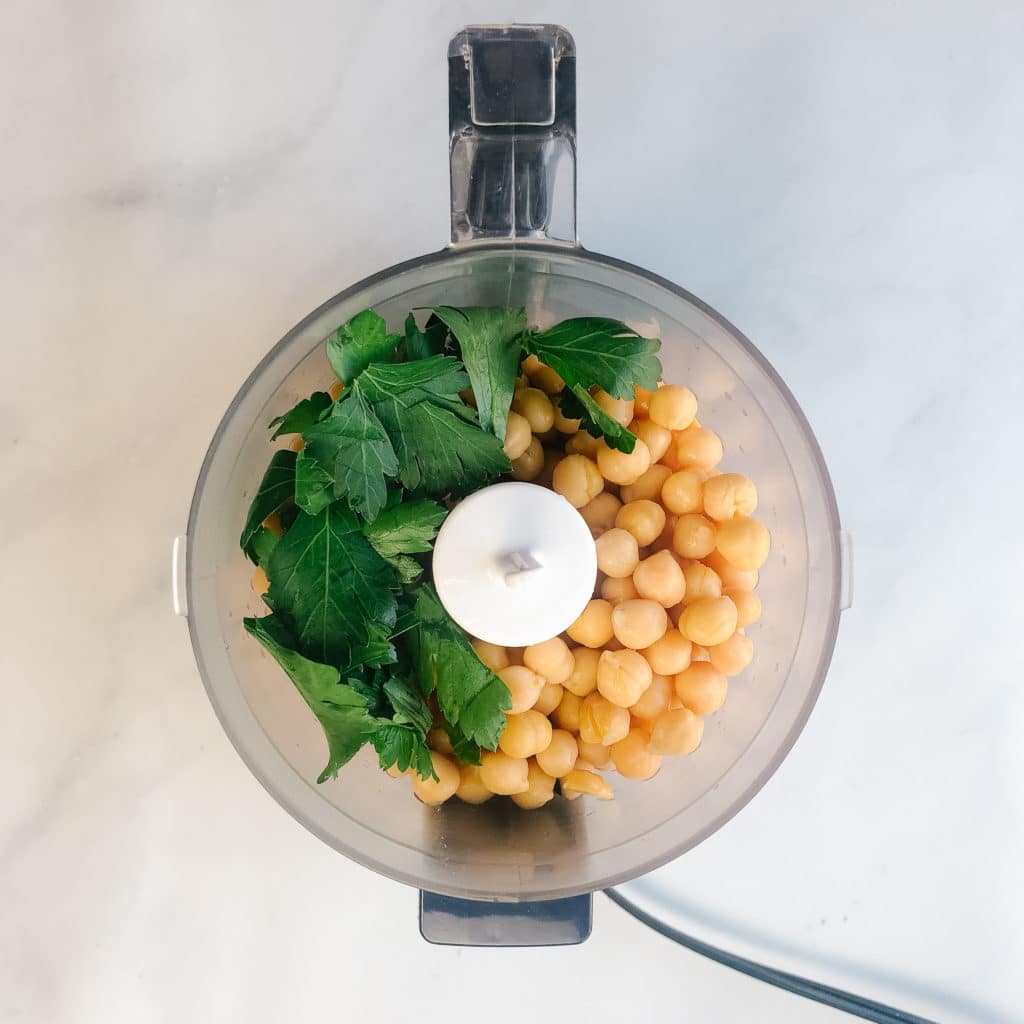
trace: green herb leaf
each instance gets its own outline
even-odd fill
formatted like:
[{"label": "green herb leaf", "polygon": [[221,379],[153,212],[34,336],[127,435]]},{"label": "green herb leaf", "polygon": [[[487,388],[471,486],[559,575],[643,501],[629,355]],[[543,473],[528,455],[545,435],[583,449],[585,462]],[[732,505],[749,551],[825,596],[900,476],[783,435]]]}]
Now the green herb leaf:
[{"label": "green herb leaf", "polygon": [[349,686],[341,683],[338,669],[314,662],[293,649],[294,639],[288,630],[274,614],[263,618],[245,618],[244,628],[262,644],[289,676],[321,724],[328,743],[329,759],[318,779],[321,783],[337,774],[339,768],[352,758],[378,727],[367,711],[365,698]]},{"label": "green herb leaf", "polygon": [[608,445],[629,454],[635,449],[636,437],[629,430],[604,411],[583,385],[575,384],[562,393],[560,406],[564,416],[581,420],[581,425],[591,436],[599,438],[603,437]]},{"label": "green herb leaf", "polygon": [[278,534],[265,527],[261,527],[251,539],[250,547],[253,559],[258,565],[265,566],[270,554],[280,538]]},{"label": "green herb leaf", "polygon": [[392,499],[402,497],[399,491],[389,498],[388,507],[371,523],[364,525],[363,533],[381,557],[391,561],[397,555],[429,552],[440,525],[448,514],[447,510],[435,502],[427,499],[417,499],[398,502]]},{"label": "green herb leaf", "polygon": [[409,313],[405,322],[405,336],[402,348],[405,360],[411,361],[424,359],[443,353],[447,329],[443,322],[436,317],[432,315],[423,331],[418,328],[414,315]]},{"label": "green herb leaf", "polygon": [[661,375],[661,365],[655,353],[660,349],[660,340],[643,338],[621,321],[598,317],[584,317],[565,320],[545,331],[525,336],[523,347],[557,372],[569,386],[580,384],[586,387],[597,385],[614,397],[626,399],[633,397],[636,384],[652,391],[656,388]]},{"label": "green herb leaf", "polygon": [[510,692],[504,682],[479,660],[465,633],[451,620],[431,586],[423,585],[416,590],[414,609],[419,624],[408,635],[421,688],[428,695],[436,689],[440,710],[450,724],[457,727],[467,739],[491,750],[495,749],[505,723],[505,712],[511,708]]},{"label": "green herb leaf", "polygon": [[526,308],[494,307],[471,307],[459,308],[443,306],[435,308],[434,314],[448,326],[459,345],[462,360],[469,375],[475,398],[481,427],[503,440],[516,377],[519,371],[522,344],[520,339],[526,328]]},{"label": "green herb leaf", "polygon": [[365,370],[358,384],[368,402],[375,403],[389,399],[401,400],[405,406],[410,406],[428,398],[452,398],[469,386],[469,377],[461,368],[458,360],[450,356],[434,356],[430,358],[399,364],[375,364]]},{"label": "green herb leaf", "polygon": [[283,434],[302,434],[310,427],[317,423],[323,413],[333,404],[333,400],[327,392],[315,392],[299,402],[282,416],[277,417],[270,422],[269,426],[278,428],[271,437],[273,441]]},{"label": "green herb leaf", "polygon": [[500,439],[481,430],[471,409],[457,402],[421,401],[410,407],[403,405],[401,398],[380,402],[375,408],[391,440],[399,463],[398,475],[401,482],[408,490],[439,496],[447,494],[465,495],[511,469]]},{"label": "green herb leaf", "polygon": [[295,493],[296,481],[296,453],[289,450],[282,450],[274,453],[249,509],[245,525],[240,538],[240,545],[246,556],[255,561],[256,557],[252,547],[252,541],[266,519],[291,500]]},{"label": "green herb leaf", "polygon": [[398,662],[397,650],[392,642],[392,629],[372,622],[368,630],[368,638],[365,643],[354,646],[351,650],[345,673],[367,668],[377,669]]},{"label": "green herb leaf", "polygon": [[481,765],[481,750],[480,745],[467,738],[458,727],[446,722],[444,727],[452,746],[454,754],[460,762],[475,765]]},{"label": "green herb leaf", "polygon": [[308,515],[316,515],[334,501],[333,493],[334,481],[329,472],[303,449],[299,454],[296,463],[295,488],[295,503],[300,510]]},{"label": "green herb leaf", "polygon": [[[306,443],[302,456],[317,463],[325,475],[331,479],[333,497],[347,499],[349,506],[369,521],[373,521],[384,507],[387,496],[386,477],[396,475],[398,463],[387,433],[363,396],[360,383],[356,382],[350,389],[345,399],[335,404],[331,415],[308,429],[304,435]],[[304,490],[302,496],[304,502],[311,497]]]},{"label": "green herb leaf", "polygon": [[394,765],[402,772],[411,767],[422,779],[438,778],[432,764],[431,753],[423,738],[414,731],[405,726],[384,723],[379,725],[372,738],[382,768],[387,769]]},{"label": "green herb leaf", "polygon": [[388,334],[385,320],[372,310],[365,310],[337,329],[327,341],[326,350],[327,357],[338,379],[348,385],[370,364],[387,360],[391,358],[395,348],[402,336],[398,334]]},{"label": "green herb leaf", "polygon": [[395,625],[398,604],[390,588],[396,585],[394,572],[365,539],[354,514],[337,502],[314,516],[302,515],[273,549],[266,570],[270,581],[269,604],[294,623],[299,652],[322,663],[345,665],[353,645],[365,644],[372,635],[372,624]]},{"label": "green herb leaf", "polygon": [[396,724],[407,724],[424,737],[432,725],[432,715],[418,687],[407,679],[394,675],[383,684],[383,689],[394,711],[393,720]]}]

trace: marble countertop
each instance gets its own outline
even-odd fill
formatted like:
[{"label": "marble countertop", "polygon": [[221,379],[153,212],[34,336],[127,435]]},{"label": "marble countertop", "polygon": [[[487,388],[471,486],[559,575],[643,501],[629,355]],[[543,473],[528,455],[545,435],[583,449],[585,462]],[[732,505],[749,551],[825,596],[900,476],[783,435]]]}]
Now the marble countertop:
[{"label": "marble countertop", "polygon": [[[0,44],[0,107],[7,153],[0,165],[0,289],[4,306],[2,609],[0,753],[0,1020],[15,1022],[243,1021],[451,1017],[436,979],[458,980],[466,1005],[495,1023],[574,1013],[588,996],[602,1008],[587,1017],[822,1023],[846,1018],[739,976],[672,946],[599,898],[593,939],[578,949],[500,951],[429,948],[417,936],[415,893],[345,861],[286,816],[246,771],[215,720],[169,597],[169,540],[182,531],[201,455],[238,385],[274,341],[321,300],[376,269],[441,246],[447,238],[446,38],[464,22],[514,18],[567,24],[579,45],[580,221],[584,243],[674,279],[723,312],[760,346],[800,399],[830,462],[843,519],[858,541],[858,588],[820,704],[791,758],[750,807],[694,856],[707,906],[744,888],[750,856],[783,865],[793,844],[834,866],[835,884],[887,926],[882,874],[861,872],[867,828],[878,867],[887,831],[915,832],[942,846],[943,874],[893,858],[917,903],[948,906],[941,925],[992,952],[987,971],[949,978],[985,1006],[983,1020],[1011,1019],[1024,926],[1019,905],[1024,818],[1014,782],[1024,776],[1020,585],[1024,363],[1024,191],[1024,9],[1010,2],[861,4],[833,14],[814,2],[634,5],[627,25],[617,3],[373,4],[197,2],[169,5],[12,0]],[[915,977],[946,947],[907,944],[889,970]],[[824,944],[843,943],[835,920]]]}]

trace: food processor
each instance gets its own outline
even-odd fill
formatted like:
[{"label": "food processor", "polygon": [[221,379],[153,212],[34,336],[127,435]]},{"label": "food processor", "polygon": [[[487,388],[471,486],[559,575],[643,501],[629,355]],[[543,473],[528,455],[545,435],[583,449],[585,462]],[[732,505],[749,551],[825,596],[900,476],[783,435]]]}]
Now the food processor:
[{"label": "food processor", "polygon": [[[576,220],[576,51],[564,27],[542,26],[470,26],[453,36],[449,49],[451,244],[441,251],[390,267],[342,291],[310,314],[274,346],[241,387],[217,429],[203,463],[184,536],[175,542],[175,604],[187,620],[200,672],[222,726],[251,770],[282,807],[333,848],[374,870],[421,890],[421,929],[430,941],[496,945],[578,943],[590,932],[590,893],[638,876],[686,852],[722,826],[752,798],[785,757],[811,712],[831,658],[844,596],[844,548],[834,494],[819,447],[792,394],[755,346],[715,311],[671,282],[627,263],[586,250],[579,244]],[[238,533],[270,455],[268,421],[333,379],[322,344],[333,330],[363,309],[373,308],[396,329],[410,309],[439,306],[526,306],[529,323],[544,326],[569,317],[606,315],[660,339],[665,380],[686,384],[700,397],[700,419],[725,440],[723,468],[755,479],[763,501],[757,514],[772,532],[773,554],[759,575],[764,617],[754,631],[755,659],[731,684],[725,708],[707,720],[700,748],[690,756],[667,759],[656,777],[642,783],[616,778],[614,801],[556,800],[526,813],[507,800],[429,807],[416,802],[406,785],[381,773],[373,749],[366,748],[332,781],[316,785],[327,747],[319,723],[274,661],[243,630],[242,619],[266,611],[251,587],[252,568],[238,548]]]}]

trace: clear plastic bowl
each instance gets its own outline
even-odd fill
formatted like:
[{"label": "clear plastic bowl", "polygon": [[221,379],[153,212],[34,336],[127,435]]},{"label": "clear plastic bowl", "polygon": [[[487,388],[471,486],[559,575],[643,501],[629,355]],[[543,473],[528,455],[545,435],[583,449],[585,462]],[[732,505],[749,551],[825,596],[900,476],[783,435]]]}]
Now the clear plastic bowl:
[{"label": "clear plastic bowl", "polygon": [[[190,631],[203,679],[223,726],[251,770],[289,813],[338,850],[381,873],[432,892],[471,898],[513,901],[562,897],[602,888],[646,872],[681,854],[715,831],[749,801],[785,756],[810,713],[830,661],[839,620],[841,582],[839,520],[831,484],[817,444],[791,393],[752,344],[714,312],[672,284],[629,265],[588,253],[577,246],[531,241],[527,244],[460,246],[386,270],[344,292],[307,317],[274,348],[247,380],[220,424],[201,470],[187,530],[186,585]],[[242,629],[242,618],[265,612],[250,586],[252,570],[237,547],[241,524],[269,457],[268,420],[332,379],[322,346],[328,333],[362,309],[373,307],[397,330],[409,309],[439,305],[526,305],[531,323],[544,324],[577,315],[602,315],[624,320],[663,339],[664,378],[689,385],[700,398],[700,419],[725,439],[724,469],[744,472],[756,481],[761,499],[758,514],[773,533],[772,555],[759,576],[764,618],[752,631],[756,653],[752,665],[731,683],[725,708],[707,720],[700,750],[687,757],[667,758],[655,779],[634,783],[614,776],[615,801],[553,801],[540,810],[523,812],[504,799],[473,807],[453,801],[432,809],[415,801],[406,782],[382,774],[372,751],[364,750],[333,782],[315,784],[326,757],[326,744],[318,723],[283,672]]]}]

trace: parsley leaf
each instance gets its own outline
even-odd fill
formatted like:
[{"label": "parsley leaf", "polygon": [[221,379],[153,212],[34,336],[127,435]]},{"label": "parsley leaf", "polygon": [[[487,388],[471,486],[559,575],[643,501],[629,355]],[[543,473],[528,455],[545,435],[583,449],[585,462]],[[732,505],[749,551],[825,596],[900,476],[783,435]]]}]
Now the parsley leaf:
[{"label": "parsley leaf", "polygon": [[[305,431],[304,458],[315,461],[332,482],[332,491],[335,498],[347,497],[349,507],[371,522],[383,509],[387,496],[386,477],[396,475],[398,463],[387,433],[365,399],[358,381],[348,391],[345,398],[334,405],[331,415]],[[310,497],[304,489],[301,496],[304,502]]]},{"label": "parsley leaf", "polygon": [[608,445],[629,454],[635,449],[636,437],[631,432],[603,410],[585,387],[576,383],[562,392],[560,405],[563,415],[575,419],[581,419],[581,427],[594,437],[603,437]]},{"label": "parsley leaf", "polygon": [[271,584],[267,595],[270,606],[294,623],[299,652],[322,663],[344,665],[353,645],[365,644],[372,634],[372,624],[395,625],[397,606],[391,587],[397,585],[393,571],[364,538],[354,514],[337,502],[314,516],[302,515],[273,549],[266,570]]},{"label": "parsley leaf", "polygon": [[329,472],[307,453],[305,447],[299,454],[296,462],[295,487],[295,504],[308,515],[316,515],[333,502],[334,481]]},{"label": "parsley leaf", "polygon": [[368,713],[365,698],[349,686],[341,683],[338,669],[311,660],[293,650],[294,640],[287,629],[274,614],[262,618],[245,618],[244,628],[262,644],[289,676],[322,726],[329,747],[329,759],[317,781],[322,782],[337,775],[338,769],[350,760],[378,726]]},{"label": "parsley leaf", "polygon": [[289,450],[281,450],[274,453],[250,506],[244,528],[240,538],[240,545],[244,553],[253,561],[257,560],[252,544],[263,523],[270,515],[279,510],[292,499],[295,492],[296,480],[296,453]]},{"label": "parsley leaf", "polygon": [[405,322],[405,336],[401,346],[400,356],[409,361],[425,359],[443,352],[447,331],[445,324],[433,315],[428,319],[425,329],[421,331],[418,327],[413,313],[409,313]]},{"label": "parsley leaf", "polygon": [[476,401],[481,428],[504,440],[507,418],[513,396],[515,379],[519,371],[521,350],[520,338],[526,328],[526,308],[492,307],[472,307],[458,308],[444,306],[434,309],[435,315],[447,325],[458,342],[462,360],[468,372]]},{"label": "parsley leaf", "polygon": [[261,527],[252,538],[250,544],[251,556],[255,563],[262,566],[266,564],[270,554],[280,538],[279,534],[265,527]]},{"label": "parsley leaf", "polygon": [[404,726],[385,722],[377,728],[371,739],[378,756],[380,765],[385,770],[393,765],[403,772],[411,767],[422,779],[438,778],[431,759],[431,752],[424,739],[414,731]]},{"label": "parsley leaf", "polygon": [[452,745],[453,751],[458,760],[464,763],[475,765],[481,765],[481,752],[480,745],[467,738],[458,727],[445,722],[444,727]]},{"label": "parsley leaf", "polygon": [[455,358],[450,356],[435,356],[430,358],[402,364],[376,364],[366,369],[359,379],[359,386],[368,401],[374,403],[389,399],[398,400],[408,406],[429,398],[453,398],[469,385],[469,378]]},{"label": "parsley leaf", "polygon": [[660,340],[644,338],[621,321],[600,317],[584,317],[565,320],[544,331],[524,336],[523,347],[557,372],[569,386],[579,384],[587,388],[596,385],[617,398],[632,398],[636,384],[651,391],[656,388],[661,375],[661,365],[655,353],[660,349]]},{"label": "parsley leaf", "polygon": [[331,366],[339,380],[346,384],[351,383],[369,364],[390,359],[395,348],[402,336],[398,334],[388,334],[385,320],[372,310],[365,310],[337,329],[326,342],[326,354]]},{"label": "parsley leaf", "polygon": [[373,523],[365,524],[362,531],[381,557],[389,560],[396,555],[429,552],[439,527],[448,514],[445,508],[433,501],[426,499],[400,501],[401,494],[396,492],[389,500],[386,508]]},{"label": "parsley leaf", "polygon": [[466,635],[448,615],[432,587],[425,584],[416,590],[413,610],[418,623],[408,636],[421,689],[428,695],[436,690],[439,706],[443,715],[466,739],[494,751],[505,724],[505,712],[511,708],[511,696],[505,683],[479,660]]},{"label": "parsley leaf", "polygon": [[324,412],[333,404],[333,400],[327,392],[315,392],[299,402],[283,415],[275,418],[270,422],[269,427],[278,427],[270,439],[275,440],[282,434],[302,434],[319,420]]}]

